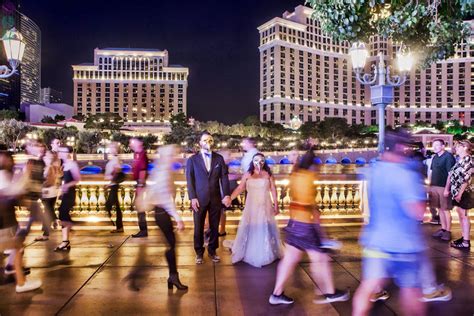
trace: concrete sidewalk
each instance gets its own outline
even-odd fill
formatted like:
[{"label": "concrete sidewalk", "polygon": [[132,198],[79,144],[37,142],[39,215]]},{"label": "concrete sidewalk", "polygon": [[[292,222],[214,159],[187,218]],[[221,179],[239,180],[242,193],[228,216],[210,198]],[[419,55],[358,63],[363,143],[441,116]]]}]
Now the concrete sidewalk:
[{"label": "concrete sidewalk", "polygon": [[[194,315],[351,315],[351,301],[326,305],[316,305],[311,302],[314,297],[314,283],[310,275],[309,264],[306,259],[299,265],[285,292],[296,300],[293,306],[270,306],[267,301],[275,279],[276,263],[260,269],[241,263],[232,266],[229,250],[220,247],[218,252],[222,259],[222,263],[214,264],[206,256],[204,265],[196,266],[192,240],[192,228],[190,224],[185,232],[178,234],[177,252],[180,276],[183,283],[189,285],[189,292],[168,291],[166,282],[168,274],[164,253],[165,243],[160,231],[156,229],[150,230],[149,238],[133,239],[127,235],[136,232],[127,227],[126,234],[113,235],[104,230],[78,230],[73,233],[70,253],[55,253],[51,250],[61,241],[60,231],[55,231],[48,242],[33,242],[38,231],[33,231],[27,240],[28,246],[25,253],[25,264],[32,268],[31,278],[43,280],[42,290],[16,295],[13,283],[0,285],[0,315]],[[444,283],[453,289],[453,301],[445,303],[429,303],[428,315],[472,315],[474,311],[474,255],[450,248],[447,244],[430,239],[431,256],[435,265],[439,282]],[[351,296],[359,284],[361,263],[359,246],[357,242],[360,227],[330,227],[329,235],[343,241],[344,247],[340,253],[332,256],[332,264],[336,286],[341,289],[350,288]],[[392,296],[387,302],[375,304],[374,315],[393,315],[400,314],[397,289],[392,284],[388,288]],[[439,226],[423,225],[427,235]],[[234,239],[235,228],[230,228],[226,239]],[[457,237],[460,231],[454,231],[452,236]]]}]

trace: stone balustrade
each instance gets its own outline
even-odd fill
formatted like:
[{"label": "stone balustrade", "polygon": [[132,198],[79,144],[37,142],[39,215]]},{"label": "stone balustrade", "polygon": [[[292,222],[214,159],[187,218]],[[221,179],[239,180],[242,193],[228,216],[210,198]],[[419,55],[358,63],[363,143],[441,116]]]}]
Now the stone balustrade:
[{"label": "stone balustrade", "polygon": [[[367,209],[367,204],[365,196],[365,182],[358,180],[321,180],[314,183],[314,188],[317,192],[315,201],[321,210],[323,219],[330,222],[362,222]],[[77,221],[93,222],[108,221],[108,215],[105,209],[106,198],[108,194],[107,181],[81,181],[76,188],[76,201],[72,216]],[[133,202],[135,194],[134,181],[125,181],[120,185],[119,200],[124,216],[124,220],[137,220],[133,208]],[[190,202],[185,181],[175,181],[175,201],[177,209],[185,219],[192,219],[192,212],[190,208]],[[276,181],[278,201],[281,212],[278,219],[288,219],[288,207],[290,203],[289,180],[284,178]],[[241,194],[238,198],[238,202],[233,209],[227,212],[228,218],[236,220],[240,218],[245,200],[245,194]],[[25,218],[28,214],[27,210],[21,209],[18,215]]]}]

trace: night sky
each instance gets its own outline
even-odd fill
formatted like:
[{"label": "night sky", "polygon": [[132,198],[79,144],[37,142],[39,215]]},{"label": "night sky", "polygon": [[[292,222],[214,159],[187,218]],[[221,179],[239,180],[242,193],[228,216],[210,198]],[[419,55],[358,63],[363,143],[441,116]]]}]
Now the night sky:
[{"label": "night sky", "polygon": [[190,68],[188,98],[188,115],[202,121],[217,120],[226,123],[235,123],[250,115],[258,115],[259,83],[259,55],[258,51],[259,39],[257,27],[274,17],[279,16],[286,10],[291,11],[305,0],[291,0],[187,1],[145,1],[141,0],[127,1],[108,1],[22,0],[21,11],[34,20],[42,30],[42,87],[49,86],[62,92],[67,103],[72,104],[73,85],[71,65],[86,62],[93,62],[93,48],[119,47],[169,49],[170,64],[180,64]]}]

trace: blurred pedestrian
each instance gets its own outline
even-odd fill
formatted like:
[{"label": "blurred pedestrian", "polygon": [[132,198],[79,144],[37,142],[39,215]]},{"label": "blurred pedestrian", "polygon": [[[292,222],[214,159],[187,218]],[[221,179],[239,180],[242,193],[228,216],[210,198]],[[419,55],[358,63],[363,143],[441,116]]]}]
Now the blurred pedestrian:
[{"label": "blurred pedestrian", "polygon": [[50,228],[52,223],[55,230],[57,227],[57,217],[55,211],[55,207],[58,195],[59,195],[62,173],[61,164],[57,152],[47,151],[43,160],[45,163],[45,169],[44,171],[45,179],[42,190],[42,201],[44,209],[43,222],[43,235],[34,239],[37,241],[44,241],[49,239]]},{"label": "blurred pedestrian", "polygon": [[119,144],[116,142],[111,142],[108,147],[108,162],[105,168],[105,179],[111,182],[108,184],[109,192],[105,206],[106,210],[111,218],[111,211],[115,206],[116,218],[115,224],[116,228],[110,232],[113,233],[123,233],[124,231],[123,227],[122,212],[120,207],[120,203],[118,197],[118,192],[120,187],[120,183],[125,179],[125,175],[122,171],[121,163],[118,156],[119,150]]},{"label": "blurred pedestrian", "polygon": [[252,164],[253,157],[258,153],[258,149],[256,147],[256,141],[253,137],[248,137],[243,139],[241,143],[241,147],[245,153],[242,159],[241,160],[241,170],[242,174],[244,174],[248,172],[250,167]]},{"label": "blurred pedestrian", "polygon": [[54,251],[69,251],[71,247],[69,238],[71,229],[73,224],[70,213],[73,209],[75,204],[75,196],[76,186],[80,180],[80,173],[78,164],[73,160],[71,158],[72,149],[69,147],[58,147],[58,153],[59,157],[62,161],[63,171],[63,176],[61,188],[61,203],[59,209],[59,218],[62,228],[62,243],[56,247]]},{"label": "blurred pedestrian", "polygon": [[10,250],[9,259],[10,264],[5,267],[5,274],[8,275],[14,274],[16,278],[16,292],[19,293],[35,290],[41,287],[42,282],[38,280],[27,280],[25,276],[25,270],[23,267],[23,247],[24,237],[17,234],[18,224],[15,213],[15,207],[19,206],[18,201],[18,196],[26,191],[23,185],[15,182],[13,179],[13,174],[14,162],[11,154],[4,151],[0,151],[0,242],[0,251]]},{"label": "blurred pedestrian", "polygon": [[[148,173],[148,158],[143,143],[143,139],[136,137],[134,137],[129,140],[129,146],[134,153],[132,168],[133,180],[136,181],[135,202],[141,199],[142,198],[142,194],[145,190]],[[136,207],[139,228],[139,232],[132,235],[132,238],[142,238],[148,236],[147,223],[146,216],[146,212],[138,207]],[[135,203],[135,207],[137,204]]]},{"label": "blurred pedestrian", "polygon": [[[44,180],[44,174],[45,164],[43,160],[43,157],[45,153],[45,146],[35,140],[28,140],[26,147],[26,151],[29,157],[23,171],[23,177],[27,178],[26,185],[26,194],[24,195],[23,202],[24,206],[29,210],[30,216],[26,228],[22,232],[25,236],[29,233],[34,222],[39,221],[44,224],[44,217],[41,203],[42,191]],[[49,235],[49,229],[45,228],[46,235]]]},{"label": "blurred pedestrian", "polygon": [[51,148],[51,151],[54,153],[58,153],[59,149],[61,146],[61,141],[57,138],[53,138],[50,144]]},{"label": "blurred pedestrian", "polygon": [[323,233],[320,224],[320,214],[317,205],[315,204],[316,192],[314,187],[315,175],[314,171],[310,170],[313,164],[313,158],[312,151],[303,156],[300,162],[296,163],[290,176],[290,192],[291,196],[290,211],[290,219],[285,229],[285,247],[283,259],[281,259],[278,265],[275,285],[272,294],[269,299],[269,303],[273,305],[284,304],[293,304],[294,300],[284,294],[284,288],[287,281],[293,274],[296,266],[305,252],[309,257],[311,262],[311,272],[314,280],[322,292],[321,296],[316,298],[314,302],[318,304],[330,303],[340,301],[347,301],[349,298],[349,292],[335,289],[330,262],[326,249],[322,248]]},{"label": "blurred pedestrian", "polygon": [[452,168],[449,174],[444,194],[445,197],[452,196],[452,202],[456,209],[459,219],[462,231],[462,237],[450,243],[452,247],[460,249],[469,249],[471,245],[470,242],[470,230],[471,226],[469,214],[468,213],[469,209],[474,208],[474,194],[471,182],[472,174],[474,166],[474,162],[471,155],[472,153],[472,143],[466,140],[458,142],[456,148],[456,152],[459,157],[459,159]]},{"label": "blurred pedestrian", "polygon": [[156,223],[164,235],[168,244],[168,248],[165,253],[169,270],[168,289],[172,289],[174,285],[179,290],[187,290],[188,286],[182,284],[179,278],[177,267],[175,248],[176,244],[176,238],[173,230],[172,217],[176,222],[178,231],[182,231],[185,227],[183,221],[177,212],[174,201],[173,188],[172,168],[178,154],[177,146],[172,145],[160,147],[158,153],[159,155],[155,162],[155,168],[152,173],[150,179],[152,184],[147,187],[145,200],[151,205],[154,211]]},{"label": "blurred pedestrian", "polygon": [[409,134],[403,131],[386,133],[386,151],[381,155],[381,160],[367,170],[368,195],[370,214],[369,224],[364,228],[360,241],[363,247],[362,276],[362,281],[354,296],[353,303],[353,316],[368,315],[372,304],[371,298],[385,283],[389,279],[394,279],[396,285],[401,288],[401,295],[400,302],[405,315],[425,315],[425,305],[421,302],[422,296],[422,279],[420,275],[422,258],[426,247],[419,221],[424,216],[426,194],[421,183],[419,174],[410,167],[405,156],[410,144]]}]

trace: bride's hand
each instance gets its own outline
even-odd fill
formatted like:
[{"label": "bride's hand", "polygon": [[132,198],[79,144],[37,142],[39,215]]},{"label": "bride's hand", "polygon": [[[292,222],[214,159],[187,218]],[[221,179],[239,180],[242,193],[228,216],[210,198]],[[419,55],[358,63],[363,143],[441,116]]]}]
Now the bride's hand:
[{"label": "bride's hand", "polygon": [[279,213],[279,208],[277,204],[275,204],[274,207],[274,215],[278,215]]}]

